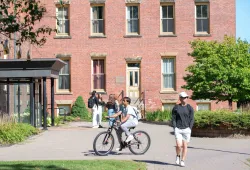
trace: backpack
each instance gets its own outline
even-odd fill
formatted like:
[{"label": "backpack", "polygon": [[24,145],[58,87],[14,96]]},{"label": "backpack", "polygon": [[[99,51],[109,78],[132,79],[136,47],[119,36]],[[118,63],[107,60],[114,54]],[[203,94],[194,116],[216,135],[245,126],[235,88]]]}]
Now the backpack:
[{"label": "backpack", "polygon": [[136,108],[138,107],[131,106],[133,109],[135,113],[137,120],[140,120],[141,118],[141,112]]},{"label": "backpack", "polygon": [[94,104],[94,98],[91,96],[88,100],[88,108],[93,108]]}]

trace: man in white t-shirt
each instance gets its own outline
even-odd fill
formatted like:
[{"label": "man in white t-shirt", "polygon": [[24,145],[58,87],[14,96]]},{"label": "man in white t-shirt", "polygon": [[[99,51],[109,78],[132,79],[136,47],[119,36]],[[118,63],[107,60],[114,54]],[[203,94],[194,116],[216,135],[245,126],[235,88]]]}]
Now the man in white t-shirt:
[{"label": "man in white t-shirt", "polygon": [[129,128],[134,127],[136,127],[138,125],[138,121],[137,116],[134,110],[130,105],[131,99],[128,97],[124,97],[123,100],[123,104],[125,108],[117,113],[111,116],[108,117],[110,118],[114,118],[122,114],[121,123],[121,124],[118,130],[117,131],[118,139],[121,146],[118,148],[116,149],[120,151],[121,151],[123,147],[121,141],[121,136],[122,132],[125,132],[126,136],[127,134],[127,139],[124,141],[127,142],[127,143],[134,139],[133,135],[129,132]]}]

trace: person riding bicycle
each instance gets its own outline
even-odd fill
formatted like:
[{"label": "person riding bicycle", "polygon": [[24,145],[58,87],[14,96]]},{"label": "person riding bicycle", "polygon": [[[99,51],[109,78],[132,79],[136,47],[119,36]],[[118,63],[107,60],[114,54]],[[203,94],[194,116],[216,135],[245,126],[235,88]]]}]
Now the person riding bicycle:
[{"label": "person riding bicycle", "polygon": [[124,144],[122,142],[122,134],[124,131],[127,136],[127,139],[124,141],[127,143],[134,139],[133,134],[132,136],[128,128],[135,127],[138,125],[138,121],[137,116],[131,105],[130,107],[131,100],[129,97],[125,97],[124,96],[123,101],[124,108],[120,108],[120,110],[115,114],[111,116],[106,116],[109,118],[115,118],[119,116],[120,115],[122,115],[120,125],[116,131],[119,143],[120,143],[120,147],[115,150],[120,151],[124,148]]}]

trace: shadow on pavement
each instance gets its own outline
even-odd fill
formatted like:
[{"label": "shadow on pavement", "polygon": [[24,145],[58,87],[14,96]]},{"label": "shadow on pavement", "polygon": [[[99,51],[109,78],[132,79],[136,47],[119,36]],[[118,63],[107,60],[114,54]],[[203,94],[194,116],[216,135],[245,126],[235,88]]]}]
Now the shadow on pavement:
[{"label": "shadow on pavement", "polygon": [[[115,155],[134,155],[132,153],[128,152],[118,152],[112,151],[107,155],[104,156]],[[96,155],[94,151],[95,150],[90,150],[87,152],[81,152],[85,155],[83,156],[98,156],[100,155]]]},{"label": "shadow on pavement", "polygon": [[194,149],[207,150],[215,151],[222,152],[230,153],[239,154],[246,155],[250,155],[250,153],[244,153],[231,151],[227,151],[216,149],[210,149],[204,148],[192,147],[188,146],[189,149]]},{"label": "shadow on pavement", "polygon": [[37,170],[35,169],[39,170],[37,169],[52,170],[67,170],[69,169],[65,169],[65,168],[53,165],[30,165],[19,163],[21,164],[11,164],[13,165],[7,164],[2,164],[0,165],[0,169],[7,170]]},{"label": "shadow on pavement", "polygon": [[167,163],[167,162],[156,161],[148,160],[134,160],[132,161],[138,162],[142,162],[150,164],[161,165],[166,165],[179,166],[179,165]]}]

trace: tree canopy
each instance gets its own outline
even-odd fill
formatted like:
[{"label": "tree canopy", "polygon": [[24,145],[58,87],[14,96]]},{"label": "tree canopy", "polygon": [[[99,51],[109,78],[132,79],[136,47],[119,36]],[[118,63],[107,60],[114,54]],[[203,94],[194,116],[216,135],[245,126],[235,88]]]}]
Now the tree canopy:
[{"label": "tree canopy", "polygon": [[28,41],[32,44],[35,44],[40,46],[44,44],[46,42],[46,38],[45,34],[49,34],[53,31],[57,31],[47,26],[42,26],[38,27],[34,25],[41,20],[44,16],[46,12],[46,8],[43,6],[39,0],[0,0],[0,34],[1,34],[11,39],[13,39],[12,34],[16,32],[19,35],[15,38],[16,40],[16,44],[18,45],[22,44],[22,42]]},{"label": "tree canopy", "polygon": [[242,101],[250,99],[250,56],[249,52],[250,46],[247,42],[240,39],[236,39],[233,37],[225,36],[222,42],[215,41],[211,41],[195,40],[190,43],[193,50],[189,55],[193,57],[194,60],[194,64],[187,67],[188,74],[184,78],[187,84],[181,87],[193,91],[192,99],[207,99],[221,101],[228,101],[230,106],[232,105],[232,101]]}]

